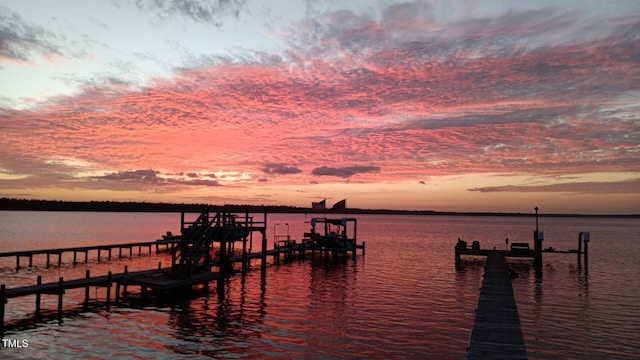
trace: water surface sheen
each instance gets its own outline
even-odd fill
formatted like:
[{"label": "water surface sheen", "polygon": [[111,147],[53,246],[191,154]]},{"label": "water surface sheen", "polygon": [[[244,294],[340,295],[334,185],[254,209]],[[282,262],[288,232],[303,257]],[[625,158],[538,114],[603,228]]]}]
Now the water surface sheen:
[{"label": "water surface sheen", "polygon": [[[532,218],[504,217],[410,216],[358,216],[358,239],[366,242],[366,255],[351,259],[309,258],[279,265],[269,264],[264,282],[257,265],[244,277],[238,274],[225,282],[223,295],[218,294],[215,283],[169,301],[160,299],[142,303],[134,300],[113,307],[82,310],[83,290],[65,293],[65,317],[11,330],[4,338],[28,339],[28,349],[0,349],[1,358],[176,358],[267,358],[271,357],[322,359],[377,358],[405,358],[464,359],[482,281],[483,261],[466,261],[456,270],[452,248],[459,237],[469,241],[479,240],[484,247],[504,248],[506,237],[512,242],[530,242],[535,224]],[[526,260],[511,264],[521,275],[512,282],[530,359],[625,359],[638,358],[640,321],[639,248],[634,243],[640,236],[640,224],[634,219],[541,218],[540,226],[545,232],[545,245],[563,249],[576,248],[578,231],[591,231],[589,270],[577,266],[576,255],[545,254],[543,274],[537,274]],[[16,250],[154,240],[167,230],[178,232],[180,214],[0,212],[0,252]],[[15,271],[15,259],[0,259],[1,282],[9,287],[34,284],[38,274],[46,281],[83,277],[86,270],[96,275],[122,271],[125,265],[131,270],[169,266],[170,260],[166,254],[136,255],[98,263],[94,255],[87,264],[72,266],[66,257],[62,267],[45,268],[36,258],[34,268]],[[309,228],[304,215],[282,214],[269,215],[268,239],[287,232],[297,239]],[[33,317],[34,297],[11,299],[7,305],[7,322]],[[43,308],[56,309],[56,296],[43,296]],[[91,289],[93,299],[104,300],[104,289]]]}]

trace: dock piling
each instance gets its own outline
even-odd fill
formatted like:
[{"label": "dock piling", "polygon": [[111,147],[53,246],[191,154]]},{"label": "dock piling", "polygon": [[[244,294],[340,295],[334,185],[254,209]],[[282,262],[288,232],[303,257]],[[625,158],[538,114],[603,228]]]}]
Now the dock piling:
[{"label": "dock piling", "polygon": [[109,310],[110,308],[110,303],[112,279],[112,273],[113,272],[109,271],[107,277],[106,297],[106,309]]},{"label": "dock piling", "polygon": [[584,251],[584,255],[585,271],[588,271],[588,246],[590,239],[590,234],[589,232],[585,232],[583,233]]},{"label": "dock piling", "polygon": [[[35,312],[35,316],[36,318],[40,318],[41,312],[41,294],[42,293],[38,292],[36,294],[36,300],[35,305],[36,307]],[[39,275],[37,277],[37,286],[41,286],[42,282],[42,277],[43,276]]]},{"label": "dock piling", "polygon": [[[90,293],[90,287],[91,286],[87,285],[85,287],[85,298],[84,305],[85,307],[88,306],[89,299]],[[86,270],[86,276],[85,274],[86,279],[89,279],[90,277],[90,270]]]},{"label": "dock piling", "polygon": [[537,229],[534,232],[534,267],[538,268],[542,268],[542,250],[543,248],[542,243],[544,239],[544,232]]},{"label": "dock piling", "polygon": [[59,280],[58,299],[58,318],[62,318],[63,300],[63,294],[65,293],[64,286],[64,282],[63,277],[60,277]]}]

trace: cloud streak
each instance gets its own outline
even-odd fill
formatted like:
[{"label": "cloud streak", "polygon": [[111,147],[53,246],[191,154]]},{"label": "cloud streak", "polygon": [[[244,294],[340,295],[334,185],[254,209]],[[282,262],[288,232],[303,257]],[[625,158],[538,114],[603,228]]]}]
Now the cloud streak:
[{"label": "cloud streak", "polygon": [[45,57],[54,56],[63,56],[63,52],[56,44],[57,40],[54,34],[39,26],[27,23],[21,16],[7,9],[3,9],[0,13],[0,61],[12,61],[27,62],[35,60],[37,54]]},{"label": "cloud streak", "polygon": [[195,21],[209,23],[217,26],[221,26],[222,18],[230,15],[238,17],[246,1],[244,0],[212,0],[208,1],[198,0],[168,0],[164,1],[142,0],[129,0],[129,2],[143,12],[153,11],[161,20],[166,21],[175,18],[176,14]]},{"label": "cloud streak", "polygon": [[640,193],[640,179],[631,179],[631,180],[608,182],[575,182],[541,185],[508,185],[471,188],[467,191],[487,193],[500,192],[529,193],[533,192],[537,193],[542,192],[559,192],[585,194],[636,194]]},{"label": "cloud streak", "polygon": [[287,175],[292,174],[298,174],[302,172],[302,170],[294,166],[288,166],[284,164],[272,163],[265,164],[263,169],[264,173],[269,174]]},{"label": "cloud streak", "polygon": [[316,176],[331,176],[345,178],[349,178],[357,174],[370,173],[380,173],[380,167],[376,166],[356,166],[336,167],[321,166],[323,167],[314,168],[311,173]]}]

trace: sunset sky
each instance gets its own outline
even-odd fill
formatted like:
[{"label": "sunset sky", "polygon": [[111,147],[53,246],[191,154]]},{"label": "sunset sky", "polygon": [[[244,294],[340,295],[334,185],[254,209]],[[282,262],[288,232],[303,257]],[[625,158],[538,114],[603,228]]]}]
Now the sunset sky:
[{"label": "sunset sky", "polygon": [[96,200],[311,206],[311,202],[326,199],[328,206],[346,197],[347,207],[454,211],[532,212],[536,205],[545,213],[640,214],[640,1],[310,1],[192,0],[34,1],[0,0],[0,197],[58,200]]}]

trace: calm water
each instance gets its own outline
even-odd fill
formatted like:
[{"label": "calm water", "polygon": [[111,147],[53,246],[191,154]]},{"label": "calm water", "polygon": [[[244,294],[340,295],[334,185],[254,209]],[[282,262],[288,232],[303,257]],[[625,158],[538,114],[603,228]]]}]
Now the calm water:
[{"label": "calm water", "polygon": [[[0,349],[1,358],[207,358],[300,358],[323,359],[364,358],[407,358],[464,359],[482,280],[483,262],[469,261],[456,270],[453,251],[456,239],[479,240],[484,247],[504,248],[505,237],[512,242],[529,242],[536,223],[531,218],[416,216],[368,216],[358,216],[358,240],[366,242],[366,255],[353,260],[307,260],[267,266],[266,282],[262,283],[258,265],[245,278],[238,274],[227,281],[223,297],[217,295],[215,283],[169,303],[158,300],[141,304],[133,300],[107,311],[102,307],[84,312],[81,307],[85,291],[69,291],[65,296],[65,317],[53,320],[8,331],[4,339],[28,339],[28,349]],[[521,274],[513,283],[529,359],[640,359],[640,246],[640,221],[625,219],[540,218],[540,227],[545,233],[545,244],[561,250],[576,248],[578,231],[591,231],[589,272],[577,267],[576,255],[545,254],[542,277],[537,277],[527,261],[512,264]],[[19,250],[155,240],[166,231],[179,232],[180,214],[0,212],[0,252]],[[15,271],[15,258],[0,259],[0,281],[9,287],[34,284],[39,274],[45,282],[58,280],[59,275],[69,279],[82,277],[88,268],[93,275],[121,272],[126,264],[130,270],[169,266],[170,260],[166,254],[136,254],[132,257],[97,263],[93,253],[88,265],[70,266],[71,259],[63,257],[63,267],[44,268],[44,257],[34,259],[34,268]],[[299,239],[308,226],[304,215],[269,215],[268,237],[286,234],[287,227],[292,237]],[[9,299],[5,321],[13,322],[33,316],[35,297]],[[43,309],[57,309],[57,296],[42,296]],[[104,289],[91,289],[92,299],[105,300]]]}]

